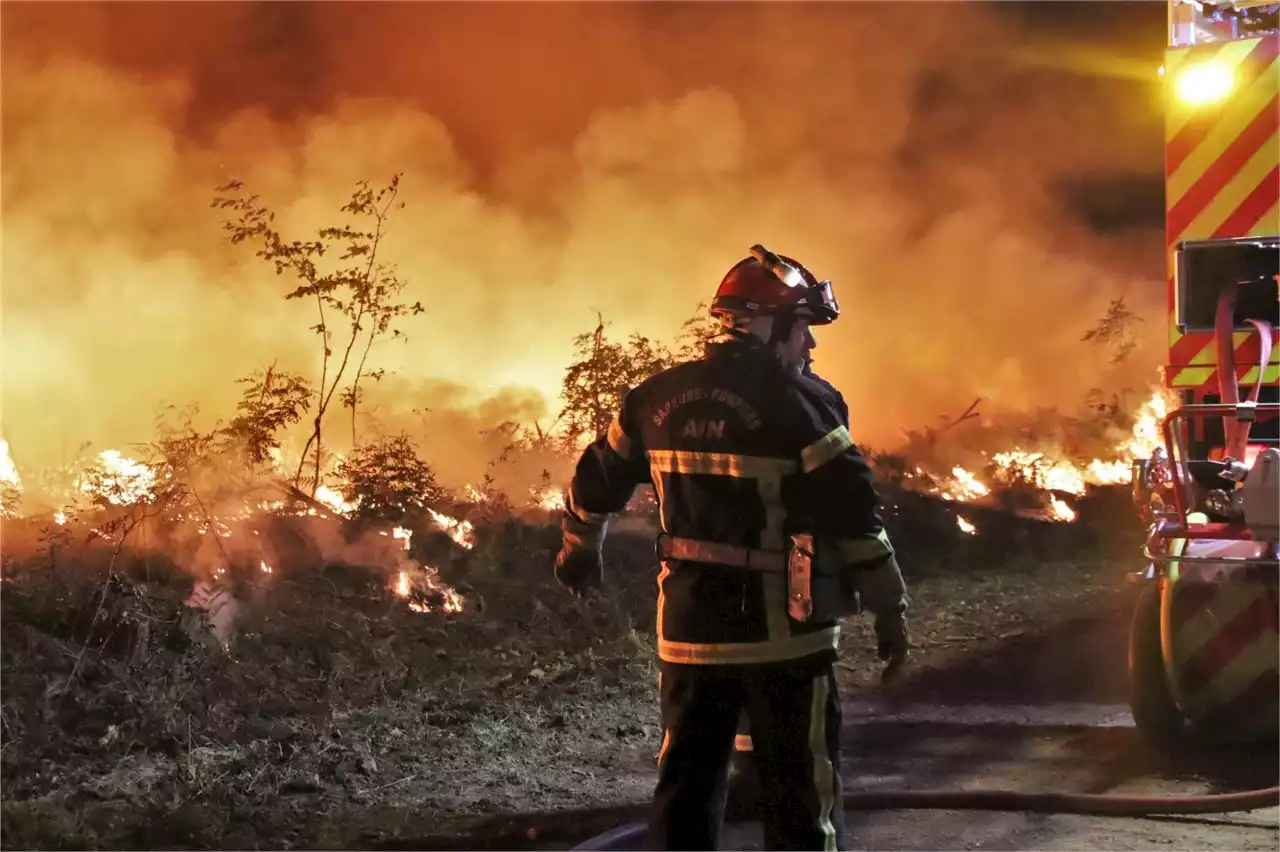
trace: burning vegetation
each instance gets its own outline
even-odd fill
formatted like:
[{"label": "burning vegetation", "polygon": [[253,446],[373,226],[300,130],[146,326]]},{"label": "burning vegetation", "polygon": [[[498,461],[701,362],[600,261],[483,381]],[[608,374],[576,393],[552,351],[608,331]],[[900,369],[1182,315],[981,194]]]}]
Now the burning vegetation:
[{"label": "burning vegetation", "polygon": [[[448,581],[444,564],[478,548],[485,529],[552,521],[564,506],[563,487],[574,459],[584,443],[605,433],[627,390],[658,370],[696,356],[717,329],[701,305],[670,344],[634,333],[624,340],[611,339],[605,319],[573,339],[574,354],[561,383],[562,409],[550,426],[507,420],[482,430],[481,437],[496,449],[480,482],[441,483],[422,441],[404,428],[403,400],[379,391],[388,374],[370,361],[376,345],[403,337],[401,326],[422,311],[402,299],[407,283],[382,253],[401,201],[399,174],[379,190],[359,182],[333,225],[317,228],[313,239],[297,239],[278,230],[274,213],[237,181],[218,188],[215,200],[231,248],[247,248],[287,281],[283,300],[309,302],[315,310],[318,367],[311,376],[283,369],[276,362],[237,381],[241,395],[230,418],[210,422],[197,406],[167,409],[156,423],[157,437],[133,450],[103,449],[59,470],[24,470],[7,443],[0,443],[5,570],[44,546],[65,556],[69,542],[98,542],[112,552],[111,566],[123,554],[159,554],[193,583],[184,605],[205,614],[208,630],[227,649],[261,589],[333,564],[374,572],[383,591],[413,613],[459,614],[470,605],[468,594]],[[1127,482],[1132,461],[1150,454],[1167,401],[1159,391],[1144,402],[1093,404],[1087,417],[1068,418],[1056,412],[985,416],[976,401],[958,418],[908,435],[892,452],[867,450],[884,484],[889,525],[915,523],[899,515],[923,498],[949,517],[950,535],[983,539],[995,514],[1060,525],[1078,519],[1076,504],[1093,488]],[[652,493],[639,495],[630,513],[652,528]],[[447,465],[447,448],[435,447],[432,457]]]},{"label": "burning vegetation", "polygon": [[[573,338],[575,357],[563,372],[560,413],[550,427],[507,420],[480,432],[502,448],[489,462],[482,488],[468,482],[446,489],[408,431],[395,431],[403,401],[372,391],[388,374],[369,362],[375,345],[403,337],[401,324],[422,312],[422,305],[402,300],[407,283],[382,254],[395,212],[403,208],[398,174],[379,190],[361,181],[340,210],[338,223],[316,229],[314,239],[296,239],[277,229],[275,214],[237,180],[218,188],[212,205],[226,216],[223,226],[230,247],[245,246],[291,284],[282,291],[284,301],[309,301],[315,310],[319,368],[312,377],[271,366],[235,381],[242,389],[233,417],[210,426],[197,407],[169,411],[157,421],[158,437],[133,456],[116,449],[101,450],[77,471],[40,471],[33,501],[24,499],[23,480],[8,443],[0,440],[0,508],[6,517],[46,513],[58,527],[86,523],[91,534],[113,539],[119,547],[141,524],[156,531],[160,548],[177,547],[187,532],[236,541],[181,553],[178,562],[204,581],[224,575],[238,559],[265,566],[277,561],[240,543],[279,516],[307,516],[367,534],[394,534],[409,554],[414,531],[435,528],[464,550],[476,545],[476,524],[529,511],[552,512],[563,508],[562,482],[583,443],[604,434],[626,391],[656,371],[697,356],[718,328],[701,305],[669,345],[635,333],[624,341],[612,340],[602,316],[593,330]],[[959,504],[988,505],[1058,523],[1077,518],[1071,503],[1094,487],[1128,482],[1131,463],[1154,449],[1168,399],[1158,391],[1137,406],[1092,400],[1092,417],[1068,419],[1056,411],[987,417],[979,413],[979,398],[957,419],[911,434],[892,452],[869,452],[882,478],[901,488]],[[433,568],[401,569],[402,556],[382,554],[376,559],[389,574],[388,587],[404,598],[412,575],[444,597],[446,611],[462,607],[461,597],[427,579]],[[981,533],[971,520],[956,516],[962,533]],[[537,485],[527,484],[536,464],[543,464]]]},{"label": "burning vegetation", "polygon": [[[460,552],[476,548],[478,526],[513,519],[548,521],[565,506],[562,486],[553,486],[550,469],[517,501],[494,485],[493,471],[529,452],[551,461],[563,475],[581,443],[603,432],[624,392],[647,375],[681,358],[693,357],[712,329],[696,317],[670,348],[637,336],[622,345],[607,340],[604,323],[576,340],[580,359],[567,369],[564,384],[565,408],[552,431],[506,423],[499,430],[509,441],[481,485],[466,483],[457,491],[442,487],[408,434],[372,436],[346,453],[322,452],[323,409],[318,407],[298,459],[290,462],[281,447],[289,425],[301,422],[321,396],[301,377],[269,369],[241,381],[243,392],[235,417],[207,432],[196,429],[193,409],[181,413],[180,425],[162,420],[159,439],[139,449],[136,458],[114,449],[100,451],[68,482],[42,471],[43,496],[62,495],[51,505],[36,509],[28,521],[52,523],[64,539],[78,531],[114,545],[161,551],[192,576],[196,587],[186,604],[203,609],[221,593],[225,611],[230,594],[216,591],[230,574],[256,568],[260,582],[276,578],[283,545],[268,532],[283,526],[311,539],[321,560],[364,563],[384,572],[384,587],[415,611],[459,612],[467,602],[413,546],[416,534],[439,534]],[[968,505],[1058,524],[1077,520],[1074,503],[1095,487],[1128,483],[1132,461],[1152,453],[1169,400],[1159,390],[1130,413],[1112,411],[1102,425],[1075,424],[1110,450],[1093,458],[1072,458],[1018,445],[997,452],[968,450],[974,439],[989,443],[999,423],[979,417],[976,402],[958,420],[909,436],[899,452],[869,454],[890,493],[912,493],[955,505],[954,524],[963,536],[981,536],[982,525],[959,511]],[[24,506],[22,480],[7,443],[0,443],[0,467],[6,516],[15,522]],[[210,612],[211,626],[225,643],[235,618]],[[5,549],[9,561],[22,551],[13,522]],[[355,416],[358,373],[342,392]],[[956,456],[977,458],[979,463],[951,464]],[[652,507],[652,494],[644,494],[635,505]],[[886,512],[892,516],[899,508],[890,500]],[[975,434],[966,437],[965,420]]]},{"label": "burning vegetation", "polygon": [[[1115,441],[1105,456],[1075,461],[1040,450],[1013,449],[997,452],[979,452],[984,464],[977,472],[958,465],[940,476],[917,466],[902,473],[902,480],[911,486],[952,502],[1000,504],[1002,495],[1033,493],[1039,501],[1038,513],[1047,520],[1069,522],[1077,518],[1069,500],[1084,496],[1091,487],[1130,484],[1134,460],[1149,458],[1153,450],[1163,446],[1159,426],[1169,409],[1170,399],[1164,390],[1156,390],[1133,414],[1131,432]],[[971,523],[961,518],[960,529],[968,533],[976,532]],[[1021,511],[1037,512],[1036,508],[1024,507]]]}]

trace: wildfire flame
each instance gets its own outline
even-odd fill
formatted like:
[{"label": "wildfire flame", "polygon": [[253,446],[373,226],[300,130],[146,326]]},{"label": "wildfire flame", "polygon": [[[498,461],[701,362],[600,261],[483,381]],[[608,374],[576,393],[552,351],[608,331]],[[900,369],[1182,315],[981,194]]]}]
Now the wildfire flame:
[{"label": "wildfire flame", "polygon": [[1086,468],[1087,472],[1086,480],[1101,485],[1123,484],[1131,481],[1132,473],[1131,461],[1106,461],[1095,459],[1090,461]]},{"label": "wildfire flame", "polygon": [[[461,612],[465,600],[455,590],[437,580],[437,571],[433,568],[423,566],[421,572],[402,569],[397,572],[395,581],[390,587],[392,592],[405,600],[412,611],[423,613],[431,611],[431,607],[422,599],[426,595],[415,595],[414,573],[420,585],[444,601],[439,608],[446,613]],[[410,551],[413,530],[400,527],[394,527],[389,534],[395,539],[401,541],[404,551]],[[440,519],[457,523],[454,519],[441,515],[436,521],[440,525]]]},{"label": "wildfire flame", "polygon": [[[464,600],[456,591],[438,582],[435,578],[435,569],[425,567],[417,578],[420,584],[444,601],[439,607],[443,612],[450,613],[462,612]],[[400,570],[391,589],[396,595],[406,600],[409,608],[415,612],[425,613],[431,611],[431,607],[416,592],[414,579],[408,570]]]},{"label": "wildfire flame", "polygon": [[1132,436],[1121,449],[1121,455],[1126,463],[1139,458],[1149,458],[1155,449],[1164,445],[1159,424],[1168,415],[1170,401],[1166,392],[1161,388],[1145,403],[1136,420]]},{"label": "wildfire flame", "polygon": [[957,466],[952,469],[953,480],[941,493],[942,498],[948,500],[966,501],[989,495],[990,489],[984,484],[972,473],[962,467]]},{"label": "wildfire flame", "polygon": [[[116,506],[150,503],[156,499],[157,470],[116,450],[104,450],[97,455],[94,465],[75,481],[77,491]],[[406,600],[411,611],[426,613],[433,610],[454,613],[462,611],[465,601],[458,592],[439,581],[436,570],[405,558],[395,576],[390,591]],[[276,500],[247,504],[230,515],[175,518],[192,522],[199,534],[215,533],[218,537],[231,538],[234,530],[222,521],[245,520],[258,513],[273,513],[285,510],[286,502]],[[467,548],[474,547],[474,525],[428,509],[432,519],[460,545]],[[323,484],[316,490],[315,499],[338,515],[348,515],[358,508],[359,503],[346,500],[340,492]],[[8,443],[0,440],[0,483],[19,484],[18,474],[10,456]],[[389,535],[399,543],[406,554],[411,549],[412,529],[395,527],[381,535]],[[209,581],[202,581],[212,595],[228,572],[224,564],[211,569]],[[258,572],[264,575],[274,574],[274,568],[266,559],[258,558]],[[60,510],[53,513],[54,522],[61,525],[68,523],[68,512]],[[302,515],[320,515],[313,506],[296,511]],[[209,610],[211,603],[192,600],[191,605]],[[546,501],[553,502],[556,495],[548,495]]]},{"label": "wildfire flame", "polygon": [[[1163,390],[1157,392],[1140,409],[1131,434],[1118,443],[1111,458],[1100,458],[1078,463],[1041,451],[1015,447],[989,456],[990,464],[979,473],[957,465],[931,489],[941,498],[959,503],[976,503],[991,498],[997,486],[1013,481],[1023,482],[1042,492],[1044,520],[1068,523],[1077,520],[1077,513],[1065,497],[1085,494],[1091,486],[1130,482],[1132,459],[1148,457],[1162,442],[1158,426],[1170,407]],[[75,482],[78,491],[115,506],[156,501],[157,469],[114,450],[99,452],[94,466]],[[397,526],[381,533],[399,542],[404,553],[387,586],[415,612],[460,612],[465,604],[461,595],[440,581],[436,569],[409,559],[413,531]],[[217,536],[232,537],[232,529],[224,522],[246,519],[256,514],[286,511],[286,501],[247,502],[238,514],[187,518],[203,534],[212,530]],[[474,523],[427,508],[427,516],[458,545],[469,550],[476,545]],[[323,484],[315,491],[315,500],[339,516],[348,516],[359,508],[359,501],[348,501],[338,489]],[[549,511],[564,510],[567,497],[562,491],[545,487],[529,489],[529,504]],[[6,441],[0,441],[0,485],[20,487],[20,480]],[[463,489],[471,503],[490,504],[489,496],[472,484]],[[955,524],[962,535],[977,535],[977,526],[967,518],[957,515]],[[66,510],[53,513],[55,523],[66,524],[74,507],[69,503]],[[258,558],[260,574],[274,574],[271,563]],[[326,514],[312,506],[295,511],[307,515]],[[215,585],[227,572],[223,566],[212,571]],[[923,469],[915,470],[916,482],[929,479]]]},{"label": "wildfire flame", "polygon": [[326,485],[321,484],[315,491],[314,499],[328,506],[340,514],[347,515],[358,509],[359,501],[349,503],[340,493]]},{"label": "wildfire flame", "polygon": [[1079,495],[1086,492],[1085,471],[1069,462],[1061,460],[1053,461],[1047,459],[1044,453],[1033,453],[1017,450],[993,455],[991,460],[1002,470],[1016,473],[1019,478],[1044,490],[1054,490]]},{"label": "wildfire flame", "polygon": [[17,512],[12,503],[16,503],[22,488],[16,466],[11,458],[7,441],[0,440],[0,517],[6,517]]},{"label": "wildfire flame", "polygon": [[559,491],[549,490],[544,492],[535,490],[533,493],[533,500],[535,505],[547,511],[560,511],[566,509],[566,498],[564,493]]},{"label": "wildfire flame", "polygon": [[[1016,448],[990,456],[994,477],[1000,480],[1024,482],[1043,491],[1080,496],[1085,494],[1090,486],[1124,484],[1131,481],[1133,460],[1150,457],[1153,450],[1163,445],[1159,426],[1169,409],[1169,400],[1164,389],[1157,389],[1139,410],[1131,434],[1116,447],[1114,459],[1097,458],[1082,464],[1059,458],[1052,458],[1044,452]],[[991,495],[991,487],[974,473],[957,465],[948,477],[933,489],[942,499],[959,502],[976,502]],[[1075,510],[1056,494],[1050,493],[1046,514],[1047,520],[1069,522],[1077,518]],[[924,471],[916,469],[916,477],[925,476]]]},{"label": "wildfire flame", "polygon": [[1076,517],[1076,512],[1063,500],[1054,495],[1050,495],[1050,519],[1055,520],[1069,522],[1074,521]]},{"label": "wildfire flame", "polygon": [[450,536],[455,543],[466,549],[472,549],[475,544],[474,529],[471,522],[457,519],[428,508],[427,512],[438,527]]},{"label": "wildfire flame", "polygon": [[0,483],[6,484],[16,488],[21,488],[21,482],[16,467],[10,454],[9,444],[6,440],[0,439]]},{"label": "wildfire flame", "polygon": [[151,466],[123,456],[118,450],[104,450],[97,455],[97,464],[78,485],[83,493],[100,498],[114,505],[125,506],[147,501],[153,496],[156,483],[156,472]]}]

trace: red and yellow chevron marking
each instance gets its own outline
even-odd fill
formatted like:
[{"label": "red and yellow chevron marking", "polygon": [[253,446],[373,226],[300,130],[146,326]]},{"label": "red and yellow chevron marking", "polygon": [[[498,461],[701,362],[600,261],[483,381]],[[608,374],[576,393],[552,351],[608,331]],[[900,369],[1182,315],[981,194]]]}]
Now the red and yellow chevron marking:
[{"label": "red and yellow chevron marking", "polygon": [[1197,725],[1213,731],[1226,731],[1244,738],[1273,734],[1280,725],[1280,599],[1276,585],[1252,581],[1230,579],[1217,584],[1173,582],[1165,584],[1164,595],[1172,630],[1169,654],[1176,696],[1185,714]]},{"label": "red and yellow chevron marking", "polygon": [[[1221,103],[1197,106],[1182,104],[1171,92],[1167,98],[1165,171],[1170,353],[1165,383],[1171,388],[1195,388],[1205,392],[1216,392],[1215,347],[1211,332],[1182,334],[1175,323],[1175,247],[1184,240],[1270,235],[1280,234],[1280,33],[1262,37],[1168,50],[1165,57],[1165,79],[1173,87],[1180,72],[1205,61],[1234,70],[1235,84],[1232,94]],[[1243,333],[1235,335],[1237,374],[1243,383],[1258,381],[1260,353],[1256,336]],[[1262,376],[1265,382],[1280,382],[1280,350],[1276,349]]]}]

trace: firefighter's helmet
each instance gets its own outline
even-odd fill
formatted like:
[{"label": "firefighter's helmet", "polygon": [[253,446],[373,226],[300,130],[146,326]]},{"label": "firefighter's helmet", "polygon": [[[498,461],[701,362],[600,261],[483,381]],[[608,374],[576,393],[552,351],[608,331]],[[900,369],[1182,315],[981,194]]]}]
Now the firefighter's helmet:
[{"label": "firefighter's helmet", "polygon": [[759,316],[785,315],[804,317],[813,325],[824,325],[832,322],[839,316],[839,307],[833,293],[830,281],[819,281],[808,269],[792,258],[775,254],[760,244],[750,249],[750,255],[733,266],[720,283],[710,309],[713,315],[729,314]]}]

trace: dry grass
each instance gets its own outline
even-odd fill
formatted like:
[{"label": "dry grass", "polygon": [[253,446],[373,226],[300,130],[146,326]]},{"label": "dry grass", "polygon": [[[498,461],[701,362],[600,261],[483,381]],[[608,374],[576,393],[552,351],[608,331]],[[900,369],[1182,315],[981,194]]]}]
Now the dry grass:
[{"label": "dry grass", "polygon": [[[162,559],[137,556],[118,562],[109,580],[102,553],[52,565],[40,558],[6,566],[2,599],[2,846],[10,848],[356,848],[393,838],[463,832],[487,814],[640,801],[649,795],[658,734],[653,653],[654,567],[648,538],[616,535],[607,546],[609,593],[585,605],[569,598],[549,579],[558,530],[509,524],[483,529],[475,551],[454,554],[440,570],[471,602],[463,614],[412,613],[377,571],[347,565],[280,573],[249,583],[247,615],[225,650],[184,603],[193,581]],[[1041,525],[1000,516],[976,517],[983,535],[966,538],[955,529],[953,506],[907,500],[893,524],[913,576],[915,641],[921,669],[946,665],[994,639],[1033,629],[1067,607],[1085,608],[1119,580],[1120,568],[1095,558],[1102,543],[1122,541],[1088,526]],[[857,619],[847,628],[845,676],[852,687],[872,681],[869,625]],[[1043,555],[1054,552],[1075,557],[1045,564]]]}]

